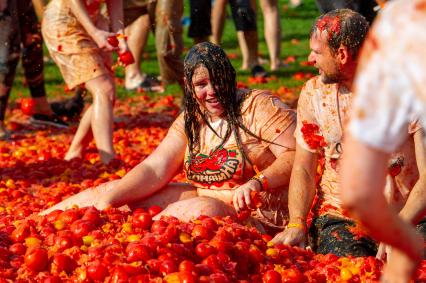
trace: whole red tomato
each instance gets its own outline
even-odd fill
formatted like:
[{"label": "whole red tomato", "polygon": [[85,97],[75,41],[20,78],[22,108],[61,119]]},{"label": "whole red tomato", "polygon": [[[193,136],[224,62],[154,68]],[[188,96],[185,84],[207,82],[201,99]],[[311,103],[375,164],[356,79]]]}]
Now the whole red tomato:
[{"label": "whole red tomato", "polygon": [[87,274],[92,280],[103,281],[108,275],[109,274],[108,269],[104,264],[98,261],[97,261],[90,263],[90,264],[87,269]]},{"label": "whole red tomato", "polygon": [[134,58],[132,54],[129,50],[128,50],[124,52],[119,54],[119,62],[120,62],[125,66],[127,66],[134,63]]},{"label": "whole red tomato", "polygon": [[89,207],[84,213],[81,219],[89,221],[95,225],[100,225],[102,221],[100,213],[100,211],[94,207]]},{"label": "whole red tomato", "polygon": [[160,269],[159,269],[162,274],[165,275],[178,271],[178,268],[175,262],[171,259],[167,259],[163,261],[162,261],[160,265]]},{"label": "whole red tomato", "polygon": [[283,271],[282,278],[283,278],[283,282],[290,283],[299,283],[306,282],[306,280],[304,276],[300,271],[295,268],[291,268],[289,269],[285,269],[287,270]]},{"label": "whole red tomato", "polygon": [[138,243],[131,243],[127,246],[126,251],[126,256],[127,262],[131,262],[140,261],[146,262],[150,259],[152,258],[152,253],[150,249],[145,245]]},{"label": "whole red tomato", "polygon": [[194,238],[199,239],[205,239],[209,240],[212,238],[213,234],[212,230],[204,226],[200,225],[196,225],[193,229],[191,233]]},{"label": "whole red tomato", "polygon": [[29,225],[25,224],[21,224],[11,233],[10,238],[11,238],[13,242],[17,243],[18,242],[23,242],[30,234],[30,229]]},{"label": "whole red tomato", "polygon": [[210,255],[216,252],[216,249],[212,246],[206,243],[200,243],[196,246],[195,251],[195,253],[201,258],[205,258]]},{"label": "whole red tomato", "polygon": [[210,218],[207,218],[203,219],[201,225],[206,228],[210,231],[216,231],[218,228],[217,222],[213,219],[209,217]]},{"label": "whole red tomato", "polygon": [[152,217],[158,214],[162,211],[162,208],[159,206],[153,205],[155,206],[152,206],[148,208],[148,212]]},{"label": "whole red tomato", "polygon": [[55,237],[54,243],[58,251],[63,251],[66,249],[70,248],[75,245],[74,244],[72,237],[71,237],[68,235],[59,235]]},{"label": "whole red tomato", "polygon": [[76,239],[80,239],[84,236],[85,236],[95,228],[95,226],[90,221],[81,219],[75,221],[71,224],[70,229]]},{"label": "whole red tomato", "polygon": [[54,273],[58,274],[64,271],[69,274],[70,273],[76,268],[76,263],[70,256],[60,253],[56,253],[53,258],[51,272]]},{"label": "whole red tomato", "polygon": [[114,283],[124,283],[128,282],[129,278],[126,271],[123,267],[119,266],[116,266],[111,273],[110,280],[109,282]]},{"label": "whole red tomato", "polygon": [[179,271],[191,272],[192,273],[197,271],[195,266],[194,262],[193,262],[189,260],[183,260],[179,265]]},{"label": "whole red tomato", "polygon": [[210,255],[202,261],[202,263],[208,265],[212,270],[216,272],[221,270],[222,268],[221,263],[220,263],[218,258],[217,255],[213,254]]},{"label": "whole red tomato", "polygon": [[165,231],[168,225],[168,223],[162,220],[158,220],[153,223],[151,227],[151,232],[161,234]]},{"label": "whole red tomato", "polygon": [[28,268],[29,268],[35,272],[39,272],[44,270],[47,268],[48,262],[48,254],[46,250],[42,248],[35,248],[30,250],[26,253],[24,261]]},{"label": "whole red tomato", "polygon": [[132,226],[136,228],[140,228],[145,230],[149,230],[151,227],[152,221],[152,217],[149,213],[145,212],[141,212],[143,213],[134,213],[133,215],[132,222]]},{"label": "whole red tomato", "polygon": [[282,282],[282,278],[280,273],[274,270],[269,270],[263,275],[262,279],[263,283],[280,283]]},{"label": "whole red tomato", "polygon": [[34,100],[30,98],[23,98],[25,99],[21,99],[21,111],[26,115],[32,116],[35,112],[35,110],[36,104]]}]

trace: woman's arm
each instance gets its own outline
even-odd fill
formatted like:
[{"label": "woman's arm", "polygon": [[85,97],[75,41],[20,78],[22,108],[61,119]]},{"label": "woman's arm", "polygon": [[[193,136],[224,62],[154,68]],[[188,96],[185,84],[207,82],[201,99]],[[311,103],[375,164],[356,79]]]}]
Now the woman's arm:
[{"label": "woman's arm", "polygon": [[103,184],[94,188],[90,188],[71,197],[42,212],[42,215],[58,209],[64,210],[76,205],[81,207],[86,206],[94,206],[100,209],[104,209],[110,206],[118,207],[122,205],[146,198],[159,190],[165,185],[177,174],[183,163],[186,146],[186,139],[182,136],[173,132],[169,133],[151,155],[130,171],[121,179]]},{"label": "woman's arm", "polygon": [[[279,137],[273,142],[276,144],[271,144],[269,148],[276,158],[273,163],[262,171],[262,173],[266,178],[268,182],[268,189],[273,190],[289,183],[290,176],[294,159],[295,151],[294,152],[295,144],[295,140],[293,136],[295,125],[292,125],[279,135]],[[250,194],[251,191],[261,191],[260,183],[255,180],[250,180],[239,187],[234,193],[233,200],[234,207],[238,213],[238,211],[252,206]]]},{"label": "woman's arm", "polygon": [[109,203],[114,206],[119,206],[139,200],[143,199],[155,193],[167,184],[178,172],[182,167],[187,143],[185,138],[177,134],[168,134],[155,151],[141,163],[133,169],[122,179],[113,192],[104,198]]}]

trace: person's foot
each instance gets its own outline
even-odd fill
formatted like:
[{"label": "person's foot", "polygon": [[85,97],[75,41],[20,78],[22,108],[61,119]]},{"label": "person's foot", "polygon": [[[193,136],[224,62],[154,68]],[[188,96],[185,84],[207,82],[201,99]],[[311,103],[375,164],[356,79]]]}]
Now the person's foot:
[{"label": "person's foot", "polygon": [[115,159],[115,152],[108,152],[101,150],[99,150],[100,160],[101,158],[102,163],[106,164],[106,165],[110,163],[111,161]]},{"label": "person's foot", "polygon": [[259,65],[256,65],[252,67],[251,71],[252,77],[259,77],[264,78],[268,77],[268,73],[266,71],[263,67]]},{"label": "person's foot", "polygon": [[69,118],[72,119],[72,118],[80,116],[84,108],[84,100],[82,96],[75,96],[67,100],[56,102],[51,103],[51,107],[54,113],[59,116],[64,116]]},{"label": "person's foot", "polygon": [[154,76],[147,75],[143,75],[145,76],[139,78],[135,78],[131,80],[126,79],[125,86],[126,89],[130,91],[135,90],[139,90],[141,89],[146,92],[157,92],[161,93],[164,92],[164,87],[159,79]]},{"label": "person's foot", "polygon": [[31,116],[30,121],[32,124],[41,125],[46,125],[53,126],[59,128],[68,128],[68,124],[61,119],[61,118],[56,115],[55,115],[35,114]]},{"label": "person's foot", "polygon": [[298,7],[302,4],[302,0],[290,0],[289,3],[290,1],[289,5],[290,3],[290,7],[294,8]]},{"label": "person's foot", "polygon": [[83,156],[83,155],[82,151],[74,151],[68,150],[68,151],[65,156],[64,159],[64,160],[69,161],[75,158],[82,158]]}]

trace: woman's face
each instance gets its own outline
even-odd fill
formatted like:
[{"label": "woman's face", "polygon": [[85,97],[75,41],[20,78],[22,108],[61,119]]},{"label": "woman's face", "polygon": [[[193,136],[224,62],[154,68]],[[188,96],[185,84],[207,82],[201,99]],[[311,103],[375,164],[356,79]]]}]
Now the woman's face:
[{"label": "woman's face", "polygon": [[208,112],[212,120],[219,118],[223,114],[224,110],[223,106],[221,104],[217,98],[209,75],[208,69],[201,65],[195,69],[192,79],[192,84],[193,84],[195,96],[200,106],[200,108]]}]

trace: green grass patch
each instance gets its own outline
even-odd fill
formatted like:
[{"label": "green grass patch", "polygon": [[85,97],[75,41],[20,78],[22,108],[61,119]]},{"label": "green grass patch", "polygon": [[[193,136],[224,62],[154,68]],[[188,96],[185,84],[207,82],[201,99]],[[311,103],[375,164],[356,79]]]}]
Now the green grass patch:
[{"label": "green grass patch", "polygon": [[[281,86],[292,87],[296,87],[302,85],[304,80],[296,80],[292,78],[293,74],[297,72],[314,71],[311,67],[300,66],[300,62],[306,61],[309,53],[309,31],[313,21],[319,14],[315,4],[314,0],[305,0],[302,5],[296,8],[289,8],[287,0],[279,0],[279,4],[282,33],[282,46],[281,57],[283,60],[289,56],[296,56],[296,62],[292,63],[276,72],[272,73],[277,79],[261,85],[254,85],[250,86],[274,90]],[[237,58],[231,60],[237,72],[238,80],[247,83],[250,73],[247,71],[240,71],[241,61],[241,53],[239,49],[235,28],[231,17],[227,16],[224,33],[222,40],[222,45],[228,54],[232,53],[237,54]],[[63,97],[72,95],[72,92],[65,93],[64,88],[65,84],[59,71],[55,64],[50,59],[45,65],[45,84],[49,100],[56,100]],[[155,52],[154,37],[151,33],[145,52],[148,54],[148,58],[143,60],[142,65],[142,70],[147,73],[155,75],[159,75],[159,70]],[[28,88],[24,85],[23,68],[19,65],[11,95],[11,101],[21,97],[28,97],[29,93]],[[257,9],[258,21],[259,43],[259,52],[264,59],[268,59],[268,53],[263,30],[263,16],[259,6]],[[180,96],[182,95],[180,87],[176,85],[171,85],[166,89],[165,93],[160,95],[169,95]],[[127,91],[121,86],[117,86],[117,94],[120,99],[137,95],[135,91]],[[187,37],[187,26],[184,29],[184,43],[186,50],[190,48],[193,43],[191,38]],[[184,0],[185,6],[185,12],[184,16],[189,17],[189,1]],[[117,74],[118,78],[123,78],[123,70],[118,69]],[[264,64],[265,69],[269,70],[269,64]],[[45,49],[45,55],[48,59],[48,53]],[[154,97],[159,95],[148,94]],[[228,6],[228,15],[230,14]]]}]

